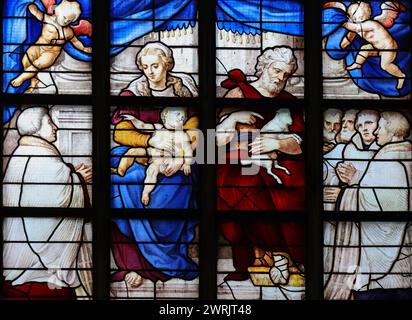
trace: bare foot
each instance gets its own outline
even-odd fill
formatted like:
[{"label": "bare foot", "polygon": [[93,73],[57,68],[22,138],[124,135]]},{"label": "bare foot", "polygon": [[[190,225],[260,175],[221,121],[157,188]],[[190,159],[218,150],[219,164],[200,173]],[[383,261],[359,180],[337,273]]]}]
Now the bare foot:
[{"label": "bare foot", "polygon": [[110,168],[112,174],[118,174],[118,172],[117,168],[112,168],[114,167]]},{"label": "bare foot", "polygon": [[11,85],[14,87],[20,87],[22,83],[22,82],[18,77],[12,80],[11,81]]},{"label": "bare foot", "polygon": [[36,89],[35,87],[28,87],[25,92],[26,93],[34,93]]},{"label": "bare foot", "polygon": [[267,252],[264,252],[263,256],[257,257],[256,258],[254,262],[254,266],[258,266],[257,267],[261,266],[266,267],[272,267],[274,262],[271,256],[271,253],[266,251]]},{"label": "bare foot", "polygon": [[131,271],[133,272],[129,272],[125,275],[125,279],[124,279],[128,285],[135,288],[140,286],[143,282],[143,280],[141,276],[135,272]]},{"label": "bare foot", "polygon": [[142,204],[147,205],[149,204],[150,200],[150,198],[148,194],[143,194],[141,200]]},{"label": "bare foot", "polygon": [[361,68],[361,65],[355,62],[356,63],[354,63],[351,65],[347,67],[346,66],[346,70],[352,70]]}]

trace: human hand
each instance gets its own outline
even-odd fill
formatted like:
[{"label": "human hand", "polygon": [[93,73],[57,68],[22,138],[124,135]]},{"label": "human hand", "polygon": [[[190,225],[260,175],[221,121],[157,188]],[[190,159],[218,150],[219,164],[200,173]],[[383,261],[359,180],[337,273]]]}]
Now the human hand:
[{"label": "human hand", "polygon": [[129,114],[122,114],[119,116],[125,120],[132,121],[138,119],[134,116]]},{"label": "human hand", "polygon": [[132,115],[128,114],[124,114],[119,116],[126,121],[128,121],[132,122],[133,126],[137,129],[146,129],[145,123],[139,119],[138,119]]},{"label": "human hand", "polygon": [[301,144],[303,140],[299,135],[294,133],[289,133],[291,134],[280,134],[278,135],[278,139],[279,139],[283,140],[292,138],[293,139],[300,145]]},{"label": "human hand", "polygon": [[130,114],[121,114],[120,117],[124,120],[129,121],[136,127],[138,126],[136,125],[140,122],[142,122],[134,116],[133,116]]},{"label": "human hand", "polygon": [[86,53],[87,53],[91,54],[92,52],[92,47],[85,47],[83,51]]},{"label": "human hand", "polygon": [[141,200],[142,204],[146,206],[148,205],[150,201],[150,197],[149,194],[145,193],[143,194],[142,195]]},{"label": "human hand", "polygon": [[164,161],[165,169],[163,172],[164,175],[168,177],[173,175],[182,168],[183,162],[184,164],[184,159],[182,158],[166,158]]},{"label": "human hand", "polygon": [[80,174],[83,178],[86,183],[91,183],[92,181],[92,168],[91,166],[87,166],[83,163],[80,164],[76,166],[75,165],[75,169],[76,173]]},{"label": "human hand", "polygon": [[335,146],[335,144],[331,143],[324,143],[323,148],[323,153],[327,153],[332,150]]},{"label": "human hand", "polygon": [[252,148],[250,150],[252,154],[262,154],[274,151],[278,149],[279,149],[279,145],[278,140],[268,135],[263,135],[258,137],[251,143],[248,145]]},{"label": "human hand", "polygon": [[336,168],[336,171],[340,180],[345,183],[350,184],[352,180],[357,172],[357,170],[353,165],[351,162],[342,162],[338,164]]},{"label": "human hand", "polygon": [[237,123],[247,124],[250,125],[254,124],[257,120],[257,118],[264,119],[264,117],[258,113],[250,111],[236,111],[229,115],[228,119],[236,124]]},{"label": "human hand", "polygon": [[186,164],[183,164],[182,168],[185,175],[188,176],[191,172],[191,167],[190,165],[185,163]]},{"label": "human hand", "polygon": [[338,196],[341,190],[341,188],[335,187],[325,187],[323,190],[324,195],[323,197],[324,201],[329,202],[336,202]]}]

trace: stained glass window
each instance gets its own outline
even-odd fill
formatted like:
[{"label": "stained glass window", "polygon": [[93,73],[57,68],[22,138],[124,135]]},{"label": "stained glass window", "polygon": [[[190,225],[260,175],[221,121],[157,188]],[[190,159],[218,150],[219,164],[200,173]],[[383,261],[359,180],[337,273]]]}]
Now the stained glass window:
[{"label": "stained glass window", "polygon": [[304,227],[302,223],[296,222],[273,222],[241,219],[243,220],[223,220],[220,224],[220,231],[218,255],[218,299],[227,300],[300,300],[305,298],[304,253]]},{"label": "stained glass window", "polygon": [[3,107],[4,121],[8,117],[3,134],[3,170],[4,174],[3,183],[3,207],[39,207],[82,208],[91,206],[92,188],[92,112],[89,106],[77,106],[55,105],[53,106],[26,106],[14,109],[10,107]]},{"label": "stained glass window", "polygon": [[[111,108],[110,176],[111,180],[110,198],[112,209],[139,209],[136,214],[146,214],[150,209],[165,218],[168,213],[177,214],[198,209],[199,168],[195,158],[199,138],[199,116],[196,108],[182,105],[176,106],[167,102],[161,106],[150,107],[140,104],[126,105],[122,98],[147,97],[154,102],[160,98],[193,98],[199,96],[197,1],[172,2],[171,1],[143,1],[133,8],[122,5],[123,1],[112,1],[111,24],[110,36],[111,40],[110,95],[119,95],[121,104]],[[199,280],[198,276],[199,250],[198,221],[183,219],[169,220],[159,219],[129,219],[113,217],[112,230],[110,299],[195,299],[199,297]]]},{"label": "stained glass window", "polygon": [[410,125],[412,117],[410,112],[387,111],[372,109],[349,109],[343,110],[330,108],[324,111],[323,141],[324,162],[323,166],[324,178],[324,210],[332,211],[410,211],[412,204],[411,192],[412,170],[412,150]]},{"label": "stained glass window", "polygon": [[198,222],[191,220],[114,219],[112,225],[111,276],[111,290],[110,295],[112,299],[193,299],[199,296],[198,287],[199,283],[198,272],[199,255],[198,244]]},{"label": "stained glass window", "polygon": [[199,141],[199,133],[198,129],[199,119],[195,110],[182,107],[170,107],[149,109],[125,107],[118,107],[113,110],[112,117],[111,182],[112,180],[111,198],[112,208],[165,209],[197,209],[198,182],[199,176],[196,160],[196,148]]},{"label": "stained glass window", "polygon": [[385,300],[408,299],[411,294],[412,268],[412,260],[411,241],[412,231],[410,222],[351,222],[336,221],[324,223],[324,241],[325,299],[342,300]]},{"label": "stained glass window", "polygon": [[92,264],[92,235],[91,224],[83,218],[51,217],[44,218],[32,217],[6,217],[2,219],[3,227],[3,275],[4,279],[3,292],[5,299],[24,300],[90,299],[93,295]]},{"label": "stained glass window", "polygon": [[176,1],[154,0],[139,1],[137,6],[121,5],[125,1],[111,0],[111,57],[111,95],[141,96],[194,97],[198,96],[198,48],[197,2],[193,0]]},{"label": "stained glass window", "polygon": [[274,107],[268,110],[253,108],[242,109],[236,108],[224,108],[217,111],[217,142],[218,148],[217,183],[217,209],[224,211],[234,210],[239,211],[302,211],[305,207],[305,181],[304,144],[303,140],[304,132],[304,116],[302,111],[298,109],[278,108]]},{"label": "stained glass window", "polygon": [[91,60],[92,48],[91,39],[92,35],[91,0],[70,1],[66,0],[28,0],[10,1],[6,0],[3,7],[3,92],[7,93],[62,94],[90,94],[92,86],[91,79]]},{"label": "stained glass window", "polygon": [[[305,210],[305,164],[304,145],[305,127],[304,108],[280,103],[268,103],[259,107],[246,99],[272,98],[276,100],[291,100],[304,97],[304,23],[303,1],[268,1],[262,0],[244,1],[218,0],[216,4],[216,98],[244,98],[247,102],[239,106],[230,103],[230,99],[220,99],[216,113],[216,143],[217,147],[216,186],[216,208],[218,212],[219,237],[217,263],[217,298],[227,300],[301,300],[305,297],[303,225],[295,221],[283,222],[271,220],[275,215],[279,218],[291,212]],[[225,214],[231,214],[231,219],[225,218]]]},{"label": "stained glass window", "polygon": [[246,1],[218,0],[216,12],[217,17],[216,32],[216,92],[218,97],[237,98],[258,98],[267,97],[281,99],[290,99],[291,95],[302,98],[304,94],[304,52],[303,37],[304,33],[303,22],[303,3],[299,1],[280,1],[258,0]]},{"label": "stained glass window", "polygon": [[322,31],[323,35],[323,89],[324,97],[330,99],[357,99],[410,98],[411,80],[410,57],[410,1],[385,1],[331,2],[323,1]]},{"label": "stained glass window", "polygon": [[[0,140],[2,178],[0,192],[0,299],[95,300],[163,300],[163,307],[170,300],[290,300],[285,307],[294,308],[292,300],[412,299],[411,223],[412,150],[410,98],[410,1],[240,0],[121,0],[101,1],[79,0],[9,0],[1,2],[0,37],[2,64],[0,71],[0,95],[3,123]],[[141,302],[133,301],[134,310],[140,310]],[[275,310],[268,304],[268,315]]]}]

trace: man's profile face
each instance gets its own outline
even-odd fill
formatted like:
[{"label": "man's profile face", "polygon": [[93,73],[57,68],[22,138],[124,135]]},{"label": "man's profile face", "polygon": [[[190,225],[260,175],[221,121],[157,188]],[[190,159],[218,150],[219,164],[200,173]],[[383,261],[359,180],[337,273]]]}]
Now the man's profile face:
[{"label": "man's profile face", "polygon": [[355,125],[356,115],[352,113],[351,114],[345,113],[345,114],[342,119],[342,129],[340,133],[342,140],[347,141],[349,141],[356,131],[355,129]]},{"label": "man's profile face", "polygon": [[57,134],[56,136],[57,131],[57,127],[53,122],[50,116],[46,114],[42,119],[41,126],[40,130],[38,131],[38,135],[45,140],[49,142],[55,142],[57,139]]},{"label": "man's profile face", "polygon": [[377,139],[377,143],[381,146],[382,146],[392,141],[393,135],[393,134],[388,131],[387,126],[387,121],[384,119],[382,117],[379,121],[377,130],[376,131]]},{"label": "man's profile face", "polygon": [[374,133],[378,125],[377,120],[375,116],[371,114],[365,114],[358,117],[356,124],[357,131],[361,134],[362,139],[364,143],[369,144],[371,144],[374,140],[375,142],[376,137]]},{"label": "man's profile face", "polygon": [[149,82],[158,83],[166,79],[167,71],[167,70],[163,62],[161,57],[158,55],[154,54],[152,55],[146,55],[141,57],[141,63],[143,71],[147,78],[148,78]]},{"label": "man's profile face", "polygon": [[324,120],[324,140],[330,142],[334,141],[336,134],[340,131],[341,125],[341,118],[340,114],[336,113],[337,114],[326,114]]},{"label": "man's profile face", "polygon": [[285,88],[287,81],[291,75],[292,71],[291,67],[284,63],[275,61],[268,66],[264,69],[262,75],[263,79],[263,83],[265,84],[267,91],[278,94]]}]

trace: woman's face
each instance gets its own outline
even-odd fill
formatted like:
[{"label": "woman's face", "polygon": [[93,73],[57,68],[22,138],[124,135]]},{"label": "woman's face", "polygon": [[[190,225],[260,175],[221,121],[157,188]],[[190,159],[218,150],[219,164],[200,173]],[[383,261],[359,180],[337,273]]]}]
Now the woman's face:
[{"label": "woman's face", "polygon": [[160,56],[158,55],[144,55],[146,56],[142,56],[141,61],[142,68],[144,73],[150,82],[154,83],[158,83],[165,80],[166,78],[167,70]]}]

